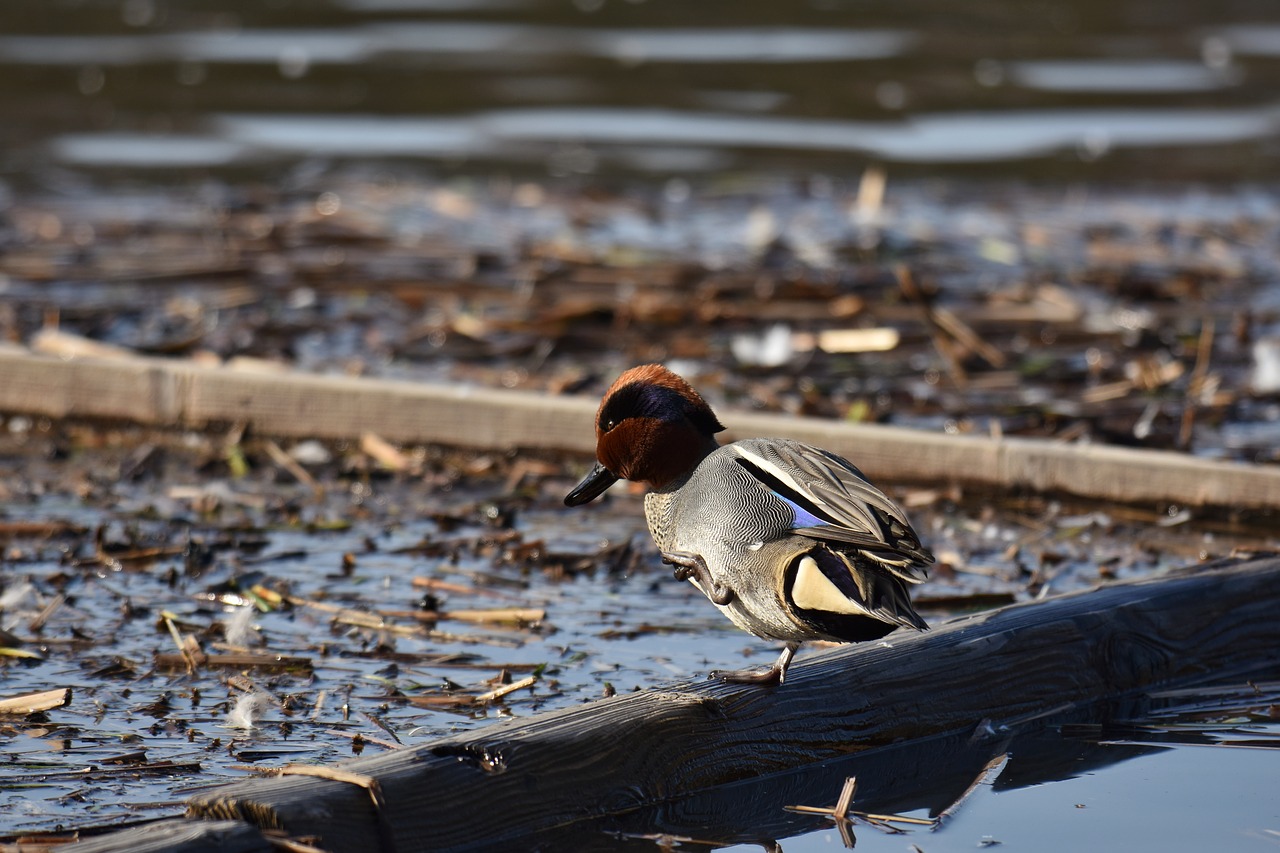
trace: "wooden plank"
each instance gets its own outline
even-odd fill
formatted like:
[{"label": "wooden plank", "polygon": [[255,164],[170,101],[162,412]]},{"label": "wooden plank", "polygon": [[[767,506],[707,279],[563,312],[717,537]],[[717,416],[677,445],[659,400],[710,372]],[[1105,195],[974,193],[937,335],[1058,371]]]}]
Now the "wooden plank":
[{"label": "wooden plank", "polygon": [[196,820],[174,819],[139,826],[90,838],[68,845],[61,845],[51,848],[68,853],[266,853],[278,850],[267,841],[257,827],[239,820]]},{"label": "wooden plank", "polygon": [[[370,431],[391,442],[441,444],[495,449],[522,448],[591,454],[594,450],[593,417],[598,401],[586,398],[374,379],[200,367],[186,361],[142,358],[65,360],[3,350],[0,354],[0,410],[54,417],[119,418],[159,427],[199,428],[242,421],[264,436],[356,439]],[[722,413],[729,437],[783,436],[813,443],[849,457],[876,481],[946,484],[1057,493],[1110,501],[1247,509],[1280,509],[1280,467],[1224,462],[1169,452],[1024,439],[949,435],[878,425],[855,425],[817,419],[728,411]]]},{"label": "wooden plank", "polygon": [[[1188,686],[1277,671],[1280,666],[1280,557],[1208,566],[1163,578],[1117,584],[957,620],[932,631],[802,656],[779,689],[706,682],[680,684],[491,726],[447,739],[340,765],[362,785],[313,778],[283,777],[235,782],[189,800],[190,814],[213,818],[241,818],[293,832],[316,833],[328,849],[357,849],[378,835],[388,851],[500,848],[542,832],[669,803],[753,777],[775,774],[898,742],[950,736],[981,738],[1038,717],[1159,686]],[[367,788],[375,781],[381,798],[375,807]]]},{"label": "wooden plank", "polygon": [[1244,509],[1280,508],[1280,466],[1249,465],[1203,458],[1181,453],[1095,444],[1074,444],[1038,439],[959,436],[874,425],[851,425],[838,422],[764,414],[731,413],[726,419],[728,440],[750,436],[781,435],[814,444],[849,458],[871,478],[887,482],[954,483],[1034,492],[1066,494],[1085,498],[1126,503],[1171,503],[1180,506],[1207,506]]},{"label": "wooden plank", "polygon": [[332,438],[358,438],[368,431],[390,441],[445,444],[468,447],[495,448],[522,447],[590,452],[592,415],[585,410],[582,400],[523,392],[342,377],[327,377],[297,374],[248,376],[231,371],[193,368],[181,372],[185,389],[180,415],[184,424],[201,425],[212,422],[245,421],[264,434]]},{"label": "wooden plank", "polygon": [[170,374],[162,365],[146,359],[91,360],[87,359],[63,360],[51,357],[6,352],[0,352],[0,411],[20,412],[57,418],[66,417],[116,418],[148,424],[173,423],[174,411],[157,409],[159,401],[172,396],[156,385],[170,382]]}]

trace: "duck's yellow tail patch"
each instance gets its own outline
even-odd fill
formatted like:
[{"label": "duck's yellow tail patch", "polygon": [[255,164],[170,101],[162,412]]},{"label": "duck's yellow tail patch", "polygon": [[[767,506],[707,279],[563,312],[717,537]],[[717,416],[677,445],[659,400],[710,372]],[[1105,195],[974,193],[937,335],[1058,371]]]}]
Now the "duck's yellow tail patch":
[{"label": "duck's yellow tail patch", "polygon": [[872,616],[871,612],[858,602],[850,598],[843,592],[823,573],[814,559],[808,555],[799,560],[791,591],[792,602],[801,609],[853,615]]}]

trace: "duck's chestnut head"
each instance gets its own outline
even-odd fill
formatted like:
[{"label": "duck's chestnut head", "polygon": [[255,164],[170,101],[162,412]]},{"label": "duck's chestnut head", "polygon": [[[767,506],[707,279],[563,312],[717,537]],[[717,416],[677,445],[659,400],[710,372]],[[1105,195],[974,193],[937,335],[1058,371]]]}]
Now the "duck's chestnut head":
[{"label": "duck's chestnut head", "polygon": [[565,499],[566,505],[575,506],[588,502],[602,493],[618,479],[641,481],[653,488],[660,488],[686,473],[717,446],[714,435],[724,429],[707,403],[688,382],[660,365],[650,364],[630,369],[622,374],[607,391],[596,414],[597,463],[583,480]]}]

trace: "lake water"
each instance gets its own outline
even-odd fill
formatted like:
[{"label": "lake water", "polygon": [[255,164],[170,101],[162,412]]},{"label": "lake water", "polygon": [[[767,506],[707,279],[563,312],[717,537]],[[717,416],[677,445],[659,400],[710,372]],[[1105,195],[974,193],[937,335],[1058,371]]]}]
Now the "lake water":
[{"label": "lake water", "polygon": [[[569,511],[559,501],[573,479],[555,474],[531,493],[493,498],[504,479],[476,474],[442,489],[439,475],[320,477],[323,490],[283,481],[250,450],[250,472],[233,480],[201,477],[211,440],[196,434],[138,445],[124,433],[50,443],[10,418],[0,424],[0,536],[0,697],[70,687],[71,703],[37,718],[0,720],[0,839],[48,830],[80,831],[181,814],[189,795],[289,762],[333,763],[362,752],[368,755],[638,690],[664,689],[714,670],[768,664],[778,648],[732,628],[696,591],[659,565],[643,527],[640,497],[619,489],[604,503]],[[713,789],[544,837],[547,850],[653,849],[652,834],[734,843],[780,839],[789,852],[838,848],[842,838],[827,818],[789,812],[788,805],[831,807],[848,775],[859,779],[858,811],[940,820],[933,826],[895,824],[905,836],[860,823],[852,828],[861,850],[966,850],[995,841],[1015,850],[1107,849],[1114,841],[1128,850],[1274,849],[1280,829],[1280,798],[1275,797],[1280,741],[1280,661],[1211,689],[1145,692],[1051,718],[974,724],[947,736],[920,738]],[[915,521],[939,555],[971,554],[973,571],[938,571],[916,599],[932,625],[990,595],[1028,599],[1018,555],[1003,545],[1025,535],[1018,522],[974,506],[913,510]],[[1132,527],[1082,535],[1092,522],[1064,518],[1054,534],[1053,593],[1090,587],[1105,560],[1121,578],[1155,574],[1186,562],[1185,546],[1228,547],[1189,525],[1163,532],[1167,555],[1134,559],[1139,535]],[[467,620],[463,614],[496,609],[537,609],[530,623]],[[176,644],[183,635],[212,657],[186,672]],[[229,665],[216,655],[244,651],[290,664]],[[505,680],[515,685],[500,701],[478,700]],[[440,471],[450,477],[468,458],[460,455]],[[803,669],[820,650],[806,647],[796,666]],[[421,623],[423,608],[448,615]],[[1027,540],[1027,555],[1049,540]]]},{"label": "lake water", "polygon": [[23,175],[57,166],[155,170],[193,167],[271,169],[296,158],[405,158],[447,173],[503,168],[561,177],[608,173],[669,174],[842,172],[876,161],[900,171],[1162,178],[1273,176],[1280,153],[1280,6],[1263,0],[1218,4],[1137,0],[1066,2],[889,3],[818,0],[800,4],[631,0],[325,0],[314,2],[165,2],[158,0],[7,0],[0,16],[0,174]]}]

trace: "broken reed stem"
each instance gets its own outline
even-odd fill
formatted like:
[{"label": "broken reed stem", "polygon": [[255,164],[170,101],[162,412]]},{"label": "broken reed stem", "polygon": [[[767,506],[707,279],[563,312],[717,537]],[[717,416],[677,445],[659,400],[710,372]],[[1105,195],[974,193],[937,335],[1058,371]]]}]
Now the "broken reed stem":
[{"label": "broken reed stem", "polygon": [[895,268],[897,281],[903,293],[911,303],[917,307],[922,321],[929,333],[935,349],[946,363],[949,375],[958,388],[965,388],[968,383],[968,376],[952,343],[961,343],[956,339],[947,333],[939,322],[931,305],[916,283],[910,270],[904,263]]},{"label": "broken reed stem", "polygon": [[321,848],[292,839],[272,836],[268,832],[264,832],[263,836],[267,842],[276,848],[294,853],[329,853]]},{"label": "broken reed stem", "polygon": [[[401,743],[398,737],[395,733],[382,719],[375,715],[368,712],[362,712],[363,716],[384,732],[397,743]],[[367,737],[365,739],[372,739]]]},{"label": "broken reed stem", "polygon": [[833,808],[827,807],[817,807],[801,805],[785,806],[786,810],[798,813],[824,815],[829,816],[833,816]]},{"label": "broken reed stem", "polygon": [[76,532],[78,528],[68,522],[62,521],[35,521],[13,520],[0,520],[0,540],[7,540],[11,538],[22,538],[45,539],[66,533]]},{"label": "broken reed stem", "polygon": [[326,729],[323,734],[340,737],[352,740],[359,740],[365,743],[370,743],[378,745],[390,750],[397,750],[405,748],[403,744],[383,739],[359,732],[350,732],[334,729]]},{"label": "broken reed stem", "polygon": [[834,818],[847,820],[851,817],[871,821],[890,823],[903,823],[915,825],[932,826],[936,823],[936,819],[911,817],[903,815],[888,815],[868,812],[850,811],[842,818],[837,815],[834,808],[817,807],[797,805],[784,807],[789,811],[798,813],[822,815]]},{"label": "broken reed stem", "polygon": [[1215,335],[1215,322],[1212,316],[1207,316],[1202,323],[1195,364],[1187,388],[1177,444],[1178,448],[1185,451],[1190,449],[1198,401],[1205,383],[1212,354],[1212,348]]},{"label": "broken reed stem", "polygon": [[381,809],[385,804],[380,783],[376,778],[344,770],[340,768],[312,765],[289,764],[277,771],[277,775],[284,776],[294,775],[299,776],[309,776],[357,785],[367,790],[375,807]]},{"label": "broken reed stem", "polygon": [[[241,669],[274,669],[311,670],[315,667],[310,657],[290,656],[273,653],[232,652],[224,654],[200,654],[198,661],[202,666]],[[185,651],[180,655],[157,653],[154,658],[155,665],[160,668],[171,668],[191,665],[191,659]]]},{"label": "broken reed stem", "polygon": [[417,625],[410,626],[391,623],[379,614],[356,611],[347,611],[336,614],[333,618],[334,623],[401,635],[420,635],[424,633],[424,629]]},{"label": "broken reed stem", "polygon": [[310,473],[284,451],[274,440],[266,439],[262,445],[274,464],[286,471],[300,483],[306,486],[316,493],[322,492],[320,485]]},{"label": "broken reed stem", "polygon": [[[189,674],[194,674],[198,668],[198,663],[194,656],[199,653],[198,644],[191,638],[183,636],[170,617],[166,615],[164,621],[174,642],[185,664]],[[195,646],[194,653],[191,646]]]},{"label": "broken reed stem", "polygon": [[856,777],[848,777],[845,781],[838,799],[833,813],[836,818],[843,819],[848,815],[851,806],[856,792],[857,784]]},{"label": "broken reed stem", "polygon": [[52,615],[65,603],[66,597],[61,593],[57,593],[46,605],[28,624],[29,631],[33,633],[39,633]]},{"label": "broken reed stem", "polygon": [[478,704],[494,701],[516,691],[531,687],[538,681],[536,676],[531,675],[510,684],[504,685],[486,693],[476,696],[473,701]]},{"label": "broken reed stem", "polygon": [[474,609],[441,611],[438,615],[440,619],[480,623],[491,622],[525,624],[539,623],[545,619],[546,613],[545,609],[537,608],[495,608],[493,609]]},{"label": "broken reed stem", "polygon": [[1202,323],[1198,345],[1196,361],[1189,382],[1189,395],[1194,395],[1199,393],[1207,375],[1215,336],[1215,319],[1211,316],[1207,316]]},{"label": "broken reed stem", "polygon": [[373,432],[366,432],[361,435],[360,442],[360,450],[373,459],[384,468],[393,471],[403,471],[410,467],[409,458],[391,444]]},{"label": "broken reed stem", "polygon": [[994,783],[1008,763],[1009,753],[1003,753],[988,761],[967,788],[945,809],[935,817],[935,822],[941,822],[953,816],[981,785]]},{"label": "broken reed stem", "polygon": [[[855,817],[888,832],[896,833],[902,831],[891,825],[895,823],[903,823],[915,825],[932,826],[940,819],[920,818],[905,816],[853,811],[851,807],[856,796],[857,784],[857,777],[847,777],[843,785],[840,794],[834,807],[818,807],[798,805],[783,807],[788,811],[799,813],[821,815],[830,817],[841,827]],[[986,779],[993,766],[1008,756],[1003,756],[988,764],[978,778],[953,806],[958,805],[978,784]]]},{"label": "broken reed stem", "polygon": [[443,643],[461,643],[486,645],[504,648],[518,648],[524,645],[522,641],[515,639],[509,639],[497,636],[487,636],[471,634],[460,634],[434,630],[430,630],[425,636]]},{"label": "broken reed stem", "polygon": [[412,586],[436,591],[449,592],[466,595],[481,594],[495,594],[495,591],[471,585],[462,584],[424,576],[416,576],[411,579]]},{"label": "broken reed stem", "polygon": [[937,324],[961,345],[974,352],[992,367],[998,369],[1003,368],[1007,362],[1004,353],[979,336],[973,329],[958,316],[949,310],[935,306],[931,308],[933,318]]},{"label": "broken reed stem", "polygon": [[[302,606],[332,614],[334,622],[367,629],[407,635],[421,635],[436,636],[438,632],[426,632],[422,625],[402,625],[387,621],[388,616],[381,613],[356,610],[325,602],[308,599],[293,595],[286,595],[283,599],[296,606]],[[510,623],[520,625],[539,623],[545,619],[546,611],[542,608],[493,608],[489,609],[468,609],[435,613],[399,611],[394,615],[406,616],[425,621],[451,620],[472,623]],[[471,637],[469,641],[505,643],[499,638],[493,639]]]},{"label": "broken reed stem", "polygon": [[889,815],[873,813],[859,812],[852,812],[854,816],[863,820],[874,821],[888,824],[897,823],[926,826],[933,826],[937,823],[937,819],[923,818],[918,818],[902,815]]}]

